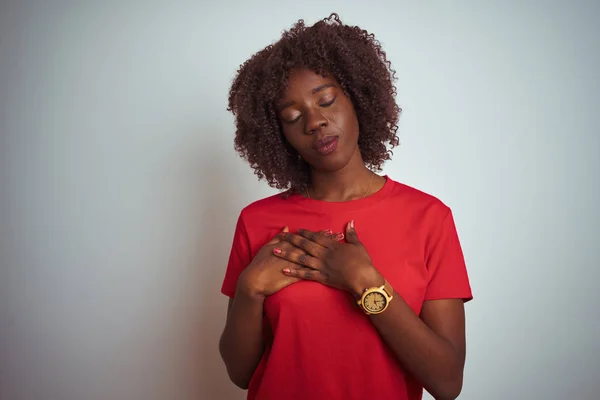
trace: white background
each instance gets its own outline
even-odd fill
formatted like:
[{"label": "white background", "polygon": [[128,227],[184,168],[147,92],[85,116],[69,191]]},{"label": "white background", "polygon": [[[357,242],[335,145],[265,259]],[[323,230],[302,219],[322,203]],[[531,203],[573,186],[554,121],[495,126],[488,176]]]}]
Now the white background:
[{"label": "white background", "polygon": [[600,6],[598,2],[464,1],[275,2],[262,0],[254,2],[40,2],[16,1],[0,5],[0,356],[0,396],[1,400],[190,399],[242,399],[244,394],[229,382],[216,345],[224,322],[226,298],[219,293],[237,214],[247,203],[273,193],[233,151],[233,119],[225,109],[229,85],[238,66],[254,52],[272,42],[299,17],[310,24],[336,10],[347,23],[356,24],[377,34],[397,72],[398,102],[403,109],[399,131],[402,144],[383,171],[396,179],[439,197],[453,208],[468,265],[475,298],[468,306],[468,355],[462,399],[597,399],[600,388],[599,264],[600,140],[597,121],[600,107]]}]

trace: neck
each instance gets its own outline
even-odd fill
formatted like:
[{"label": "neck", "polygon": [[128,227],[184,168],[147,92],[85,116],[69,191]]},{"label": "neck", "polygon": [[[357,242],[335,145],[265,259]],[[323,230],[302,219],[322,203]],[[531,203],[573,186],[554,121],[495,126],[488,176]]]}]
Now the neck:
[{"label": "neck", "polygon": [[346,201],[363,198],[368,189],[371,193],[376,186],[377,176],[365,166],[359,151],[357,157],[353,157],[349,163],[345,167],[340,170],[332,172],[317,170],[311,170],[311,177],[312,183],[308,188],[311,198],[319,200],[335,202]]}]

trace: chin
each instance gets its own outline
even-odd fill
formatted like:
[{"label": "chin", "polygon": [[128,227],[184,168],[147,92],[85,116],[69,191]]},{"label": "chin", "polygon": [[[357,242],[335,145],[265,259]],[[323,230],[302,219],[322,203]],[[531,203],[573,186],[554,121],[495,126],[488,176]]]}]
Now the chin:
[{"label": "chin", "polygon": [[347,166],[350,160],[350,157],[335,156],[332,155],[328,156],[322,157],[309,163],[315,169],[326,172],[335,172],[340,170]]}]

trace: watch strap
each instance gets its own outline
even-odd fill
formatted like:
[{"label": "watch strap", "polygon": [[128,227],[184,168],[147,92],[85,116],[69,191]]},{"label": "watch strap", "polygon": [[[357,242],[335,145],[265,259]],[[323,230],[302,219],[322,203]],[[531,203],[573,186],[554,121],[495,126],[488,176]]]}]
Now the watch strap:
[{"label": "watch strap", "polygon": [[392,287],[390,283],[386,280],[384,282],[383,289],[390,298],[392,298],[394,292]]}]

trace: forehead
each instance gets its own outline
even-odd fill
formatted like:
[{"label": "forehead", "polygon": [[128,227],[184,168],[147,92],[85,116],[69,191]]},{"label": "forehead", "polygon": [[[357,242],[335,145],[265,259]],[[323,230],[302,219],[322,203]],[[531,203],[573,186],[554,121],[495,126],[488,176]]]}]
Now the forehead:
[{"label": "forehead", "polygon": [[308,95],[312,95],[314,90],[319,88],[324,85],[337,85],[336,80],[330,76],[324,77],[308,69],[296,69],[291,72],[288,79],[287,85],[283,93],[283,98]]}]

